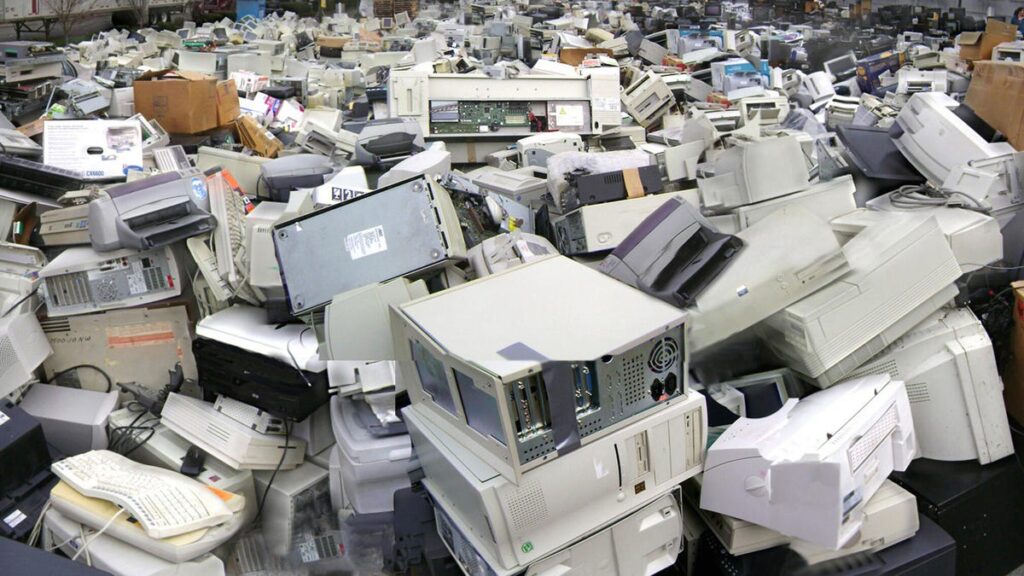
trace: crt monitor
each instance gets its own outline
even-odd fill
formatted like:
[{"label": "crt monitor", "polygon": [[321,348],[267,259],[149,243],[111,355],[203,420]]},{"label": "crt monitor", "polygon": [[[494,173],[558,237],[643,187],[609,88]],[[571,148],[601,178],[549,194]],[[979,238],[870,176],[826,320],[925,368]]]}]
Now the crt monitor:
[{"label": "crt monitor", "polygon": [[704,15],[707,17],[717,17],[721,16],[722,12],[722,6],[720,2],[707,2],[704,7]]},{"label": "crt monitor", "polygon": [[853,77],[856,73],[857,63],[854,54],[851,52],[839,57],[829,60],[824,63],[824,68],[827,73],[838,81],[843,81]]}]

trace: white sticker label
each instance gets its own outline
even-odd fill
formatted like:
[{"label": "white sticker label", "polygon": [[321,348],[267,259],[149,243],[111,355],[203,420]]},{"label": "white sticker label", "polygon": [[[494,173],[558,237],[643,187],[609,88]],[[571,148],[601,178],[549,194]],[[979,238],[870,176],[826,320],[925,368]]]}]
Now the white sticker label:
[{"label": "white sticker label", "polygon": [[10,417],[6,414],[2,412],[0,412],[0,425],[4,424],[10,420]]},{"label": "white sticker label", "polygon": [[136,260],[131,263],[131,273],[126,275],[127,278],[129,291],[132,296],[144,293],[147,291],[145,282],[142,261]]},{"label": "white sticker label", "polygon": [[13,512],[3,519],[3,522],[11,528],[15,528],[19,524],[27,518],[27,516],[16,508]]},{"label": "white sticker label", "polygon": [[582,105],[575,104],[573,105],[564,105],[560,104],[556,106],[556,122],[558,127],[580,127],[584,125],[584,110]]},{"label": "white sticker label", "polygon": [[348,235],[345,240],[345,247],[352,259],[355,260],[387,250],[387,245],[384,233],[383,226],[376,226],[376,227],[368,229]]},{"label": "white sticker label", "polygon": [[619,113],[621,110],[621,102],[619,98],[605,97],[595,97],[593,100],[594,106],[599,110],[605,110]]}]

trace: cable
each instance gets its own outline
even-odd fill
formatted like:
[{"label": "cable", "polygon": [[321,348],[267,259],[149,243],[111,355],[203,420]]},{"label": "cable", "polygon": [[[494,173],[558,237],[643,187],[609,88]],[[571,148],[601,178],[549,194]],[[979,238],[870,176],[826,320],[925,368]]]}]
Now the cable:
[{"label": "cable", "polygon": [[113,381],[109,374],[98,366],[90,364],[79,364],[74,366],[64,369],[55,373],[48,383],[53,383],[61,376],[71,371],[83,368],[89,368],[95,370],[103,376],[107,385],[107,394],[113,390]]},{"label": "cable", "polygon": [[[300,376],[309,388],[313,387],[312,383],[308,379],[301,368],[299,366],[297,361],[290,348],[292,340],[289,340],[286,344],[286,350],[292,362],[294,368],[296,369]],[[298,338],[301,345],[302,336],[308,331],[312,329],[308,327],[299,333]]]},{"label": "cable", "polygon": [[930,207],[940,207],[954,205],[953,200],[955,196],[966,200],[969,205],[957,204],[965,209],[986,213],[992,210],[976,199],[967,194],[958,191],[938,189],[925,185],[905,185],[890,193],[891,204],[896,207],[910,209]]},{"label": "cable", "polygon": [[5,317],[12,311],[16,308],[21,304],[26,301],[34,295],[38,293],[39,288],[38,286],[21,298],[12,304],[0,317],[0,318]]},{"label": "cable", "polygon": [[290,434],[291,428],[290,423],[286,421],[285,424],[285,442],[280,459],[271,476],[268,481],[267,486],[259,502],[257,513],[254,519],[254,523],[259,521],[265,504],[265,502],[276,476],[282,467],[289,448]]},{"label": "cable", "polygon": [[77,559],[82,553],[88,549],[90,544],[107,530],[120,515],[126,512],[126,510],[122,508],[117,511],[107,522],[101,529],[90,538],[84,542],[83,546],[72,556],[71,560],[73,561]]},{"label": "cable", "polygon": [[27,542],[28,546],[35,546],[37,540],[40,535],[44,517],[51,506],[51,501],[48,499],[40,513]]},{"label": "cable", "polygon": [[[155,435],[156,426],[161,420],[151,414],[136,400],[128,404],[129,411],[134,405],[142,409],[131,423],[125,426],[118,426],[111,429],[109,433],[108,449],[124,456],[129,455],[146,443]],[[148,418],[140,422],[146,415]],[[142,435],[146,435],[140,440]]]}]

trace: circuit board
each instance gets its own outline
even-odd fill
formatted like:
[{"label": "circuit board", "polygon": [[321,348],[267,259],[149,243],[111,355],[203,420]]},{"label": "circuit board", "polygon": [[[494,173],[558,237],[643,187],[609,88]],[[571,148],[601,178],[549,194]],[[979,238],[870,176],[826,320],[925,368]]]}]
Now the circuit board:
[{"label": "circuit board", "polygon": [[526,127],[530,125],[530,103],[525,101],[431,101],[430,106],[430,130],[432,134],[468,134],[494,132],[503,127]]}]

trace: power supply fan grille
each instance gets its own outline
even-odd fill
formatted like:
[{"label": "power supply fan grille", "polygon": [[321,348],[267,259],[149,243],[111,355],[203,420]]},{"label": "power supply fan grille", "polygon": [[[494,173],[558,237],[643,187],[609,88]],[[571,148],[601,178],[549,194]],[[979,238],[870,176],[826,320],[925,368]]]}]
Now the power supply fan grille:
[{"label": "power supply fan grille", "polygon": [[651,350],[648,360],[648,366],[654,373],[663,373],[668,371],[678,364],[680,351],[678,344],[674,338],[666,337],[658,341]]}]

